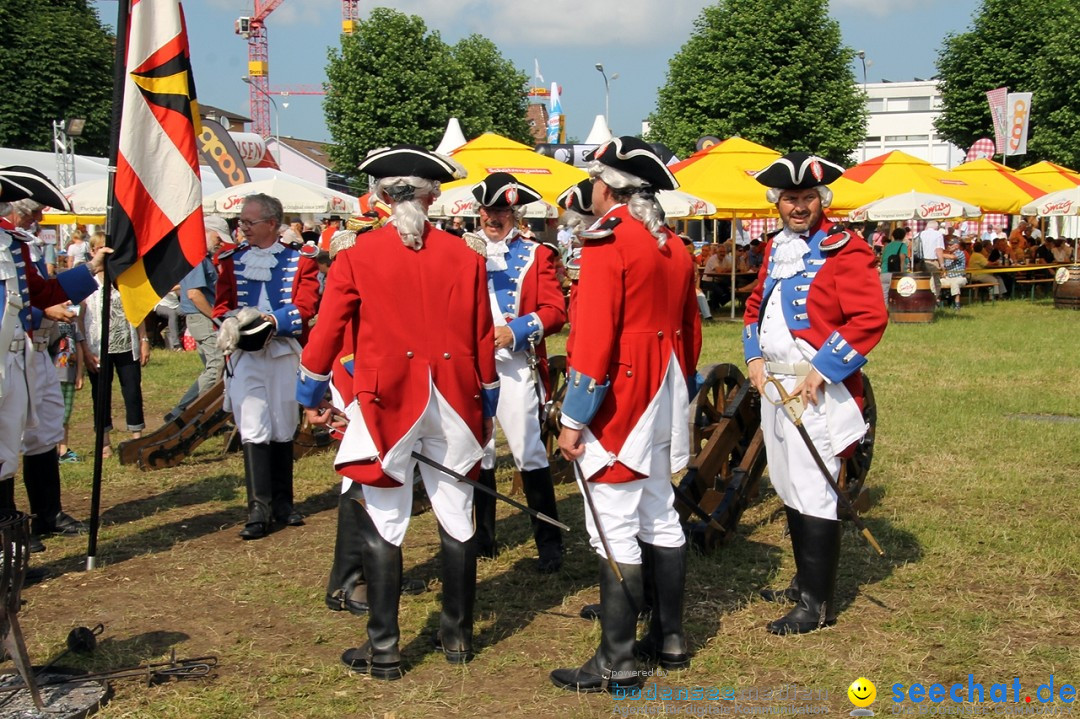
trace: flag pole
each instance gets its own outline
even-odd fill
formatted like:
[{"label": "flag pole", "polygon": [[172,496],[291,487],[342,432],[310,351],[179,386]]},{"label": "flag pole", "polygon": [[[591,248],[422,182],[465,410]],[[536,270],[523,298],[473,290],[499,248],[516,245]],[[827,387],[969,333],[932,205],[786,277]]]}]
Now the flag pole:
[{"label": "flag pole", "polygon": [[[112,283],[109,258],[107,256],[103,271],[100,326],[101,336],[98,373],[99,374],[97,400],[94,405],[95,427],[95,442],[89,538],[85,570],[94,570],[97,565],[97,537],[99,531],[105,425],[111,407],[112,387],[111,377],[112,363],[108,349]],[[118,5],[116,31],[116,49],[114,63],[114,83],[108,171],[108,183],[106,221],[106,247],[113,247],[113,207],[115,203],[115,179],[118,157],[126,75],[126,54],[130,0],[119,0]]]}]

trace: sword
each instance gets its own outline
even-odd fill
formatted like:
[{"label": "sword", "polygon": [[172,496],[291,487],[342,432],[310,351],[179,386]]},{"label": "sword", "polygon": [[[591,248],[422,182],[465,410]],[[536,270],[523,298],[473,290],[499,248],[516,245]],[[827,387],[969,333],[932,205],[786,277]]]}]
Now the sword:
[{"label": "sword", "polygon": [[536,354],[535,349],[535,341],[530,338],[529,343],[529,348],[526,352],[527,362],[534,381],[534,388],[538,401],[538,416],[540,428],[542,430],[550,411],[551,402],[545,402],[543,394],[541,379],[539,371],[539,359]]},{"label": "sword", "polygon": [[774,385],[780,395],[780,403],[786,415],[792,420],[816,464],[840,502],[848,512],[852,520],[862,535],[880,556],[884,556],[884,552],[858,514],[855,508],[845,493],[841,491],[831,473],[820,456],[801,419],[804,408],[800,398],[789,394],[778,379],[769,375],[765,381]]}]

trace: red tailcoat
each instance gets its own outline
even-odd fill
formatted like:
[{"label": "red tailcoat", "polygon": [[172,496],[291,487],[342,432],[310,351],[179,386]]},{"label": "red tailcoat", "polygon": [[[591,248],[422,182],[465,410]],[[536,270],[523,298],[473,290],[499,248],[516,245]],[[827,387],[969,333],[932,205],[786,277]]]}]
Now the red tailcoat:
[{"label": "red tailcoat", "polygon": [[[393,223],[365,234],[363,241],[337,254],[328,274],[319,317],[302,355],[301,377],[325,377],[340,358],[344,332],[351,325],[355,332],[352,395],[343,397],[347,405],[354,397],[380,457],[396,445],[421,416],[429,402],[431,382],[472,430],[479,444],[482,440],[484,409],[482,404],[483,390],[497,388],[493,327],[484,259],[460,238],[428,226],[419,252],[404,246]],[[383,474],[378,462],[341,470],[360,483],[397,487],[398,483]]]},{"label": "red tailcoat", "polygon": [[771,292],[781,292],[788,327],[794,337],[803,339],[819,352],[811,362],[822,375],[834,382],[842,381],[862,409],[863,399],[862,379],[859,370],[866,361],[865,356],[882,338],[888,322],[873,251],[861,237],[854,235],[840,245],[826,237],[831,222],[823,218],[807,239],[811,250],[804,259],[806,270],[790,278],[778,281],[768,276],[773,242],[767,243],[757,285],[747,301],[744,317],[744,348],[746,361],[760,356],[757,333],[763,301]]},{"label": "red tailcoat", "polygon": [[[658,247],[657,239],[621,204],[604,216],[621,220],[610,237],[587,241],[582,251],[580,277],[574,297],[573,322],[568,342],[569,368],[601,383],[607,379],[612,383],[597,412],[586,424],[605,450],[616,455],[661,386],[673,352],[684,377],[695,372],[701,345],[700,316],[696,298],[693,261],[676,235],[668,231],[664,247]],[[641,478],[618,462],[590,479],[615,483]]]},{"label": "red tailcoat", "polygon": [[[251,282],[237,277],[235,266],[236,258],[246,251],[246,245],[231,251],[223,251],[218,254],[217,263],[219,273],[213,317],[219,318],[232,310],[245,306],[257,307],[259,297],[255,294],[259,284],[265,284],[277,325],[277,335],[293,337],[303,345],[308,338],[311,321],[315,315],[319,304],[318,266],[313,258],[304,255],[297,249],[284,244],[285,249],[277,254],[278,264],[272,271],[272,279],[264,283]],[[239,291],[246,294],[242,297],[238,295],[238,282],[247,287]]]}]

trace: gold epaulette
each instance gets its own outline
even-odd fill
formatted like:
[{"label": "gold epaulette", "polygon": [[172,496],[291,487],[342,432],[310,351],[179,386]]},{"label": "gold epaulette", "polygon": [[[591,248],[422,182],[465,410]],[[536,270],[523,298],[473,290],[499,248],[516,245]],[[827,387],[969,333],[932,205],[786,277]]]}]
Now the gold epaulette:
[{"label": "gold epaulette", "polygon": [[462,238],[467,246],[483,257],[486,257],[486,250],[487,240],[475,233],[465,233]]}]

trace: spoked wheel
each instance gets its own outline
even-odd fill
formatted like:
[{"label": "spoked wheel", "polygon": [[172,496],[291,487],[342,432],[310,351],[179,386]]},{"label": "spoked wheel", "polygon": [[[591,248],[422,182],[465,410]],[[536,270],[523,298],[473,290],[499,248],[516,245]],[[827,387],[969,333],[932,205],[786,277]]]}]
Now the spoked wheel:
[{"label": "spoked wheel", "polygon": [[542,427],[542,437],[548,457],[553,483],[560,484],[574,481],[572,466],[562,456],[558,448],[557,441],[560,430],[561,407],[567,391],[567,364],[565,355],[557,355],[547,358],[550,392],[549,405],[545,421]]},{"label": "spoked wheel", "polygon": [[735,534],[740,516],[755,497],[766,461],[760,429],[760,399],[748,380],[735,365],[724,363],[705,369],[705,382],[692,401],[689,427],[692,457],[686,474],[678,485],[675,506],[694,545],[705,551],[712,550]]}]

